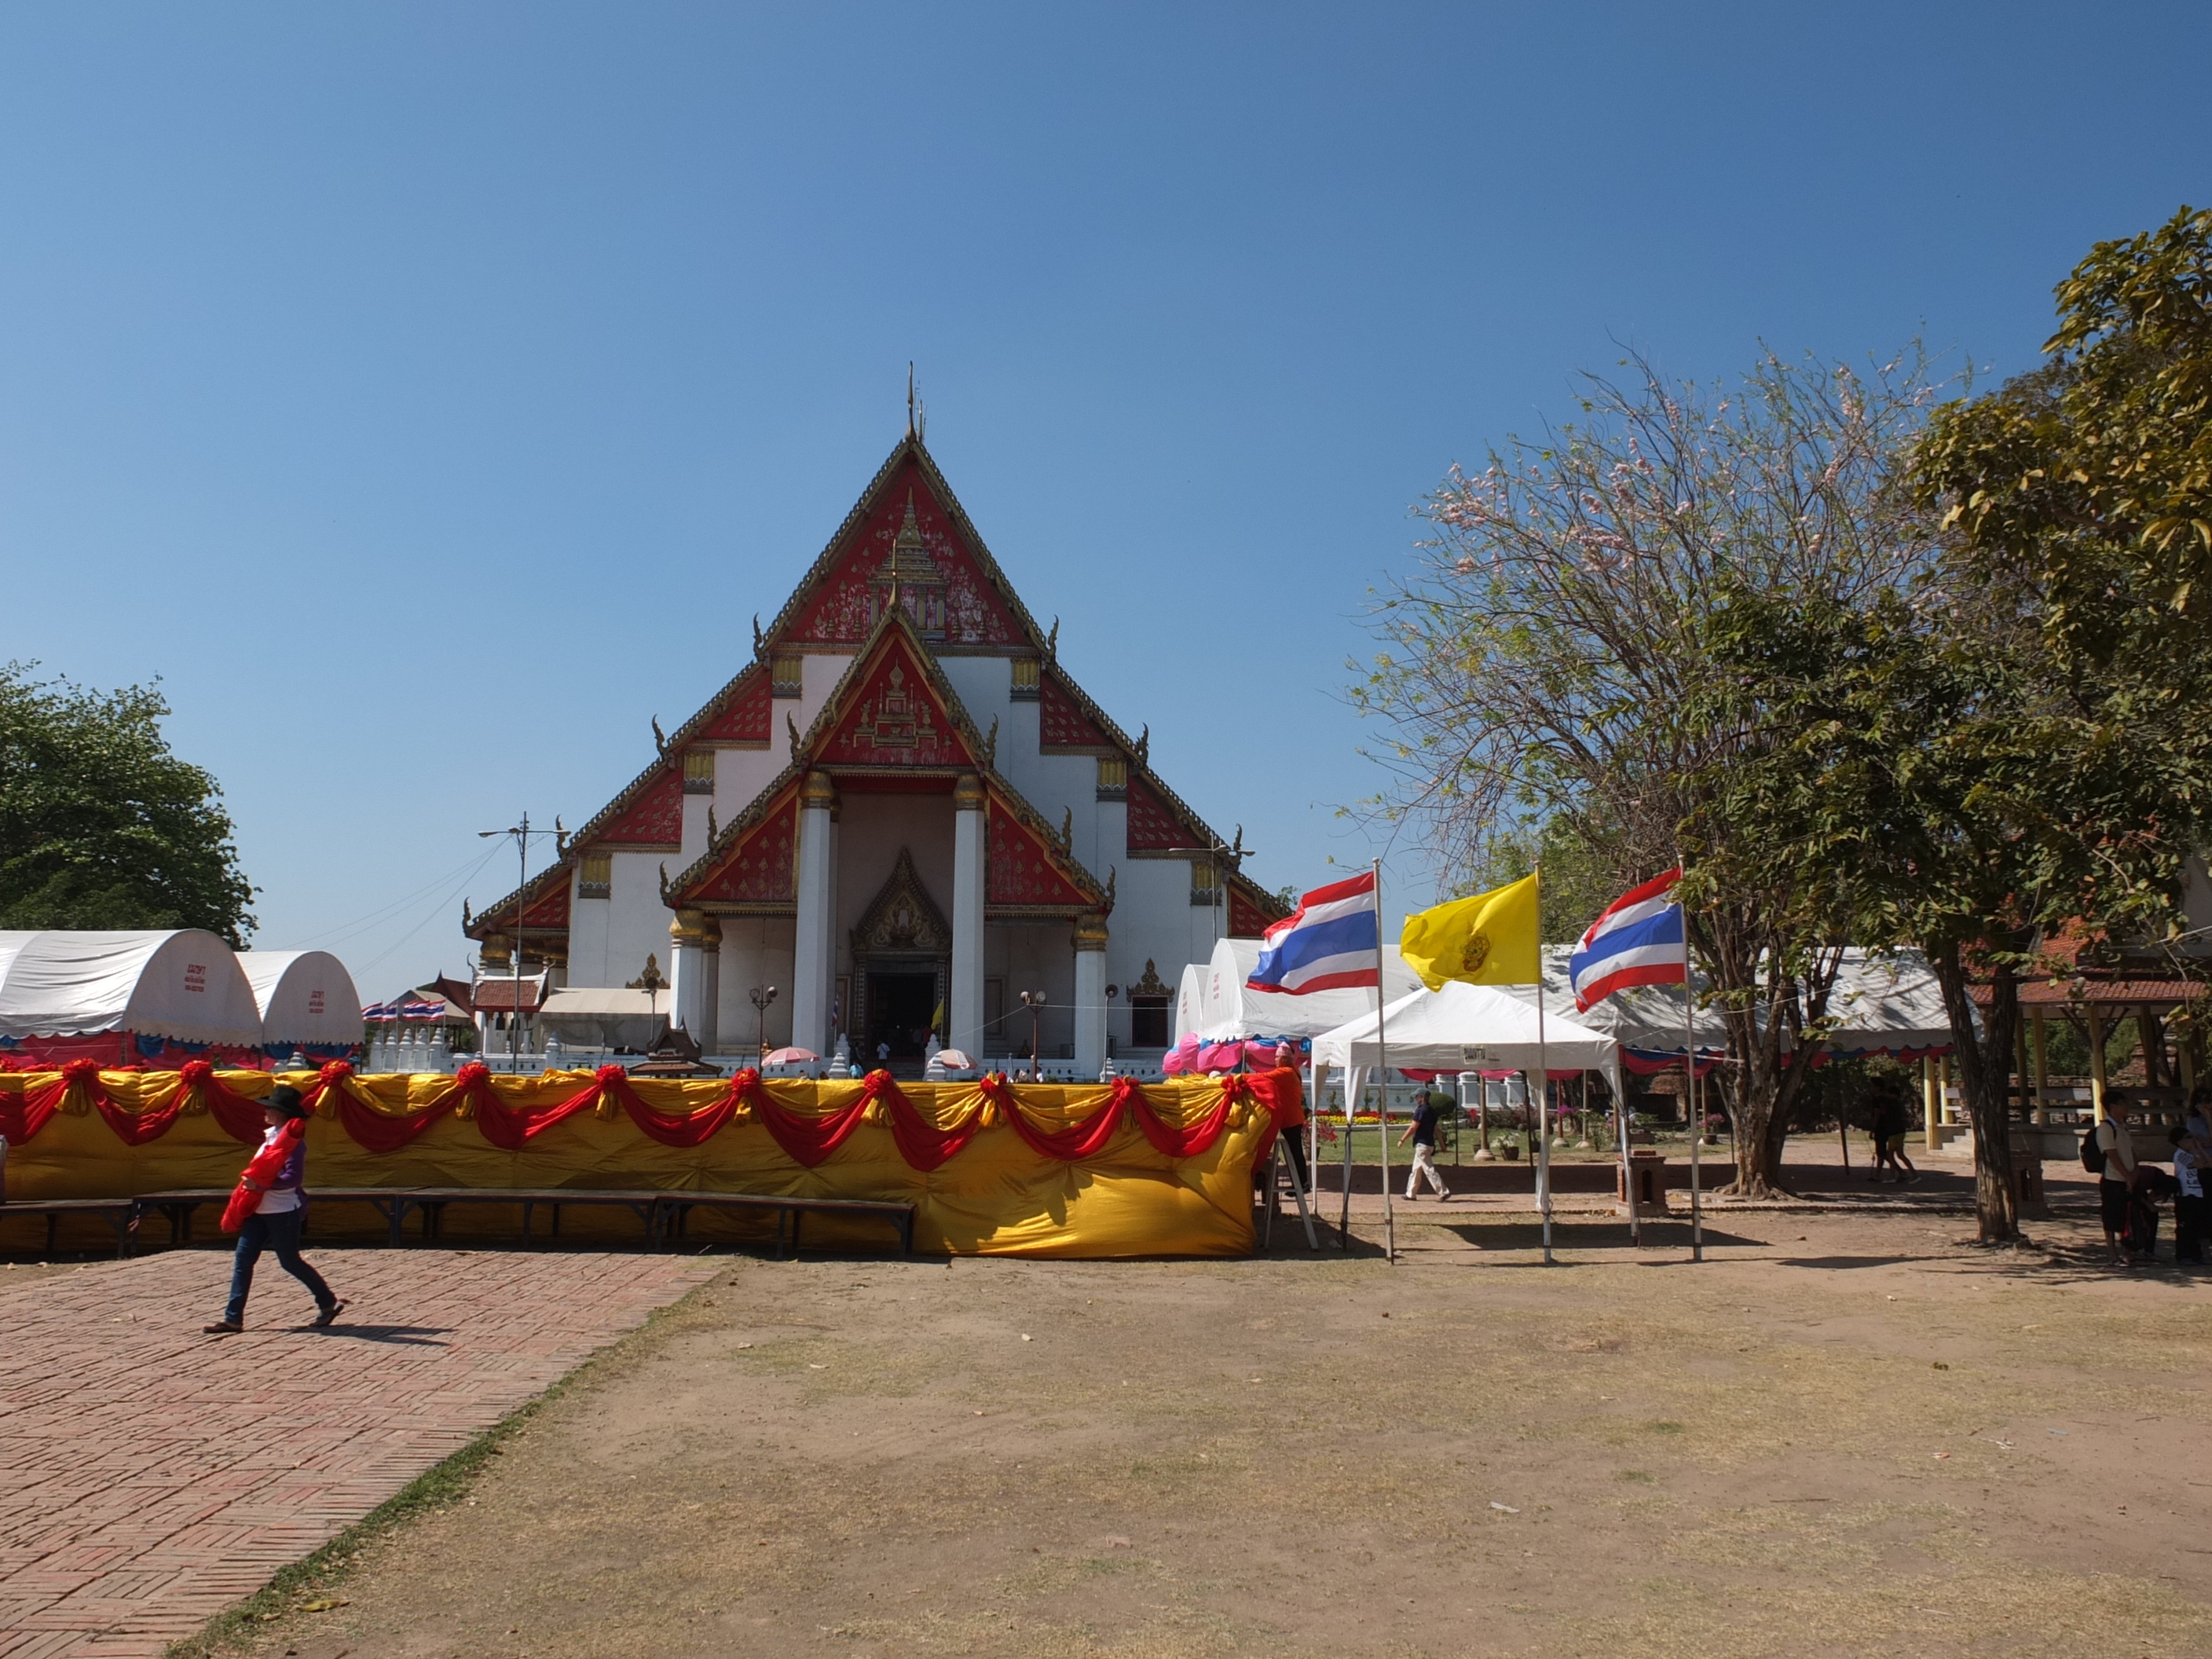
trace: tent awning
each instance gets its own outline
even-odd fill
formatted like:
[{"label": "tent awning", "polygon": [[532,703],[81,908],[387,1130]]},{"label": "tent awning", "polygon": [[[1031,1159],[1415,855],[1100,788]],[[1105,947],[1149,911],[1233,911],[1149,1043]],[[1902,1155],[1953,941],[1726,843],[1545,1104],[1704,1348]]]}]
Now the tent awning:
[{"label": "tent awning", "polygon": [[[1312,1054],[1316,1066],[1370,1067],[1386,1060],[1392,1067],[1445,1072],[1472,1070],[1534,1071],[1540,1066],[1537,1010],[1500,988],[1449,981],[1436,993],[1421,988],[1387,1006],[1379,1045],[1374,1012],[1315,1038]],[[1548,1017],[1544,1021],[1541,1064],[1549,1071],[1599,1070],[1616,1083],[1619,1045],[1613,1037],[1580,1024]]]},{"label": "tent awning", "polygon": [[362,1006],[355,983],[340,959],[327,951],[250,951],[239,953],[237,960],[252,990],[260,1018],[264,1044],[349,1044],[361,1042],[363,1030]]},{"label": "tent awning", "polygon": [[0,932],[0,1036],[27,1037],[126,1031],[186,1042],[252,1048],[263,1042],[261,1018],[253,991],[230,945],[210,932],[190,929],[168,931]]}]

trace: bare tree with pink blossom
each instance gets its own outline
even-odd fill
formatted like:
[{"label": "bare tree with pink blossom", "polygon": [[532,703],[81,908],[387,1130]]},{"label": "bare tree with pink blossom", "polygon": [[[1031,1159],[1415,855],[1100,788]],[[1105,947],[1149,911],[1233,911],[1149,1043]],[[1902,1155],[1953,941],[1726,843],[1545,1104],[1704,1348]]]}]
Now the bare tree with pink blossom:
[{"label": "bare tree with pink blossom", "polygon": [[1352,690],[1357,705],[1389,724],[1393,738],[1374,752],[1392,776],[1376,807],[1418,830],[1449,890],[1486,872],[1501,840],[1566,830],[1621,890],[1685,859],[1693,953],[1731,1035],[1721,1094],[1735,1128],[1737,1194],[1759,1197],[1777,1190],[1790,1103],[1816,1054],[1843,940],[1791,884],[1723,890],[1698,877],[1701,858],[1723,850],[1729,829],[1707,811],[1717,769],[1774,740],[1757,720],[1699,719],[1717,666],[1707,624],[1729,596],[1771,592],[1847,609],[1910,585],[1935,556],[1936,526],[1900,487],[1902,460],[1940,386],[1918,348],[1863,371],[1767,355],[1733,388],[1667,380],[1644,356],[1628,357],[1623,378],[1584,377],[1579,422],[1494,449],[1480,471],[1453,471],[1421,510],[1436,533],[1419,548],[1418,568],[1380,593],[1373,621],[1382,647]]}]

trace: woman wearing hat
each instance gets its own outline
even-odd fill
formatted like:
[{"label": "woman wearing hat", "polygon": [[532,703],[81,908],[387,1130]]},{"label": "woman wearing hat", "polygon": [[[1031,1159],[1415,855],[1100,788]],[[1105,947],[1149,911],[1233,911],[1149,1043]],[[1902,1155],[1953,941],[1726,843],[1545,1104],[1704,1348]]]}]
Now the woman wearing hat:
[{"label": "woman wearing hat", "polygon": [[[313,1322],[315,1327],[329,1327],[346,1304],[336,1297],[317,1270],[301,1257],[299,1243],[302,1219],[305,1144],[301,1138],[266,1187],[249,1177],[246,1184],[261,1194],[255,1212],[246,1218],[240,1231],[228,1302],[222,1318],[203,1328],[210,1334],[240,1333],[257,1262],[264,1249],[274,1252],[281,1267],[308,1288],[320,1310]],[[297,1089],[278,1084],[264,1102],[264,1148],[275,1143],[290,1121],[309,1115]]]}]

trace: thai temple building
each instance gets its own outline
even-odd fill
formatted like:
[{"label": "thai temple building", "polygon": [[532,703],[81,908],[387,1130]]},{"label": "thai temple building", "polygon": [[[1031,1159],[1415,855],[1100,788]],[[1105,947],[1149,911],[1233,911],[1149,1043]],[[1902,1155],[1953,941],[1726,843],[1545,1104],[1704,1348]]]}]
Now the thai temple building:
[{"label": "thai temple building", "polygon": [[1241,872],[1242,836],[1225,843],[1150,768],[1148,728],[1133,738],[1079,687],[1057,659],[1058,622],[1041,629],[968,518],[912,425],[769,627],[755,619],[753,655],[706,706],[663,738],[640,776],[560,845],[556,865],[465,924],[488,978],[521,969],[552,988],[647,987],[706,1053],[735,1056],[785,1045],[918,1065],[932,1037],[975,1059],[1030,1055],[1086,1078],[1115,1055],[1142,1064],[1170,1042],[1170,1006],[1186,963],[1207,962],[1218,938],[1256,935],[1283,908]]}]

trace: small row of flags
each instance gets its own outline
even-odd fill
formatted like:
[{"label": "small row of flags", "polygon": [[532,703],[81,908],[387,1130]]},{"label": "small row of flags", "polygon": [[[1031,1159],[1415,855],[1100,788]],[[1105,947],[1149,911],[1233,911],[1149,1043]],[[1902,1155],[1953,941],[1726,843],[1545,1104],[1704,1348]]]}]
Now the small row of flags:
[{"label": "small row of flags", "polygon": [[[1540,984],[1540,873],[1408,916],[1401,933],[1401,954],[1431,991],[1449,981],[1488,985]],[[1294,994],[1380,984],[1380,911],[1376,875],[1373,871],[1306,893],[1292,915],[1265,931],[1261,953],[1246,983],[1251,989]],[[1682,909],[1671,896],[1682,874],[1679,866],[1632,889],[1608,907],[1587,929],[1570,957],[1570,975],[1578,1011],[1586,1011],[1622,988],[1687,981],[1687,956]]]},{"label": "small row of flags", "polygon": [[368,1023],[382,1023],[402,1020],[424,1020],[442,1019],[448,1016],[448,1006],[441,1000],[402,1000],[369,1005],[362,1009],[362,1019]]}]

